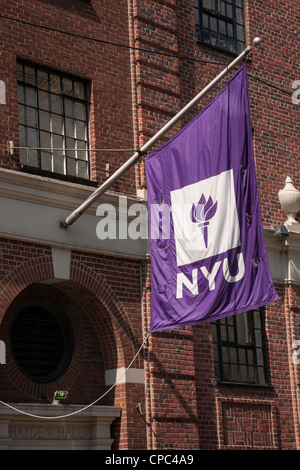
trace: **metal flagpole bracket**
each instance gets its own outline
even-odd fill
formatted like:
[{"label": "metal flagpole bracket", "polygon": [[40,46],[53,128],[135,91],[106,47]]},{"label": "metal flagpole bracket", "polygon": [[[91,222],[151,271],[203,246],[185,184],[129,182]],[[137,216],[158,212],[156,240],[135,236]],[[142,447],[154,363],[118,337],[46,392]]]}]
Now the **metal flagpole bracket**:
[{"label": "metal flagpole bracket", "polygon": [[10,156],[14,156],[14,142],[11,140],[7,142],[7,147],[8,153]]},{"label": "metal flagpole bracket", "polygon": [[252,45],[248,47],[237,57],[213,80],[179,112],[159,131],[145,144],[138,150],[117,170],[98,188],[90,195],[88,199],[69,215],[64,222],[60,222],[60,228],[66,228],[71,225],[102,195],[125,173],[143,156],[148,152],[150,148],[162,138],[176,123],[218,83],[224,76],[244,59],[252,50],[252,48],[261,44],[261,38],[255,37],[253,41]]}]

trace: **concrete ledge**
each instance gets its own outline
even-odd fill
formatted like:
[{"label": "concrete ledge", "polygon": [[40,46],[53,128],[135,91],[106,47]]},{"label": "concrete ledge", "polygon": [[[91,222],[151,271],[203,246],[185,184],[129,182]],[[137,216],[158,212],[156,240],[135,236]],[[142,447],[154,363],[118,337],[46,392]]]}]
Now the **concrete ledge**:
[{"label": "concrete ledge", "polygon": [[109,386],[114,384],[118,381],[118,384],[129,383],[144,384],[145,382],[144,373],[144,369],[138,369],[130,368],[125,374],[125,367],[114,369],[105,371],[105,385]]},{"label": "concrete ledge", "polygon": [[[53,405],[49,404],[45,405],[33,404],[11,404],[20,412],[4,405],[0,405],[0,450],[20,450],[24,449],[39,450],[110,450],[113,442],[110,433],[110,426],[116,417],[120,417],[121,411],[121,407],[97,406],[94,405],[82,411],[85,405]],[[35,417],[24,414],[25,413],[36,416],[37,414],[40,418]]]}]

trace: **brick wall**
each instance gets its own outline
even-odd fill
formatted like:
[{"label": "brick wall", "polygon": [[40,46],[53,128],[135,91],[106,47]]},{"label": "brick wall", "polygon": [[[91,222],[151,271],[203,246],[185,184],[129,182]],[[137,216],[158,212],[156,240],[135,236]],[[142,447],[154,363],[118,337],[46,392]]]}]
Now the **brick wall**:
[{"label": "brick wall", "polygon": [[[105,394],[110,387],[105,385],[104,371],[108,370],[127,367],[134,357],[142,342],[140,262],[95,255],[88,256],[80,251],[72,254],[70,280],[56,283],[49,282],[53,277],[52,254],[48,247],[39,245],[2,239],[1,246],[2,269],[0,282],[1,296],[1,322],[0,338],[6,345],[6,365],[0,368],[0,396],[2,401],[13,403],[48,403],[56,389],[64,389],[69,391],[69,395],[65,403],[88,404]],[[74,337],[74,352],[70,365],[64,374],[58,379],[45,384],[39,384],[26,377],[17,366],[10,348],[10,329],[15,312],[27,302],[35,299],[40,299],[55,305],[65,313],[72,326]],[[144,384],[120,384],[114,388],[98,402],[103,405],[122,406],[122,419],[115,422],[113,428],[114,444],[116,448],[146,448],[145,423],[135,407],[140,403],[145,410],[144,391]],[[143,369],[144,358],[142,350],[131,367]],[[139,429],[138,438],[135,432]]]},{"label": "brick wall", "polygon": [[[232,57],[195,43],[193,0],[124,0],[108,2],[93,0],[89,3],[33,0],[29,2],[1,2],[0,15],[1,77],[7,84],[6,108],[0,106],[0,166],[19,171],[19,154],[9,157],[5,146],[11,138],[18,147],[16,61],[18,57],[91,80],[91,148],[139,148],[231,61]],[[266,319],[270,387],[221,386],[216,383],[213,366],[212,333],[210,324],[153,334],[132,367],[145,369],[145,384],[120,384],[100,403],[122,407],[122,417],[111,426],[115,449],[156,449],[276,448],[293,449],[300,445],[297,409],[299,370],[291,361],[291,342],[299,337],[299,287],[277,284],[281,300],[267,308]],[[36,292],[48,299],[53,299],[68,313],[77,335],[76,350],[69,370],[58,384],[36,386],[19,373],[7,348],[7,367],[0,369],[0,400],[32,402],[52,393],[54,385],[69,387],[69,403],[89,403],[105,392],[104,371],[128,366],[148,330],[150,318],[150,267],[148,263],[80,251],[72,251],[70,280],[52,285],[47,282],[53,278],[51,248],[44,243],[35,244],[19,240],[1,239],[0,281],[1,285],[0,310],[1,325],[0,339],[8,343],[10,321],[17,306]],[[248,65],[250,96],[259,192],[265,227],[285,222],[285,216],[278,202],[277,191],[283,186],[286,175],[292,176],[299,187],[299,148],[295,125],[298,109],[291,101],[291,84],[300,77],[297,58],[295,1],[287,2],[278,9],[270,0],[262,2],[248,0],[246,6],[248,39],[261,35],[263,42]],[[112,153],[103,151],[91,153],[92,180],[98,184],[105,180],[105,165],[108,161],[113,168],[118,167],[132,152]],[[124,176],[112,189],[131,194],[146,187],[144,167],[142,162]],[[203,102],[169,133],[168,138],[210,100],[226,79]],[[130,45],[131,49],[113,46],[114,42]],[[136,407],[141,404],[142,416]]]},{"label": "brick wall", "polygon": [[[267,308],[266,317],[271,388],[217,386],[214,378],[210,325],[156,334],[151,339],[149,373],[149,381],[153,393],[148,395],[149,415],[153,422],[152,445],[158,448],[251,448],[294,448],[299,440],[296,410],[298,370],[291,365],[290,345],[292,336],[298,336],[299,330],[295,315],[298,296],[293,290],[294,311],[289,309],[286,302],[287,288],[277,285],[281,300]],[[262,38],[262,45],[255,49],[248,67],[249,86],[258,184],[264,226],[269,228],[284,222],[285,216],[278,201],[277,192],[283,187],[286,176],[291,175],[299,187],[299,139],[296,126],[298,109],[291,101],[292,83],[300,73],[297,61],[296,22],[296,2],[288,2],[279,7],[270,2],[246,1],[247,35],[249,44],[257,35]],[[135,51],[136,69],[138,133],[140,143],[144,143],[202,89],[231,61],[233,57],[195,43],[193,2],[172,0],[139,2],[131,0],[135,46],[153,51],[147,55],[142,51]],[[213,91],[170,132],[166,139],[193,117],[227,81],[227,77]],[[141,164],[141,185],[145,184],[144,168]]]},{"label": "brick wall", "polygon": [[[90,80],[92,84],[91,90],[90,127],[90,148],[105,150],[91,153],[91,172],[92,180],[101,183],[106,180],[105,165],[109,162],[111,170],[115,170],[128,158],[132,155],[132,151],[122,152],[109,152],[104,149],[134,149],[132,122],[130,70],[129,50],[125,47],[117,47],[110,43],[121,43],[128,47],[128,17],[126,1],[108,4],[101,2],[86,3],[78,0],[62,2],[58,0],[53,1],[11,2],[5,0],[0,6],[1,24],[1,78],[6,84],[6,97],[7,105],[0,110],[0,128],[1,132],[0,151],[0,163],[2,168],[19,169],[19,153],[16,149],[15,157],[8,157],[7,148],[7,141],[12,140],[18,148],[18,130],[16,60],[20,58],[54,69]],[[122,191],[135,195],[135,172],[133,168],[122,179]],[[120,192],[120,184],[116,183],[113,189]]]}]

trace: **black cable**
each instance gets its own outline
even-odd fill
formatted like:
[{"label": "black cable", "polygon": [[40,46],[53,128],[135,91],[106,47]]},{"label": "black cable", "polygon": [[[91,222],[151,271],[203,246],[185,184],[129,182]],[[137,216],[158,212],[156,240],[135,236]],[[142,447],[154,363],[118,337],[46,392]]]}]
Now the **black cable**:
[{"label": "black cable", "polygon": [[249,77],[258,81],[276,90],[289,95],[291,96],[293,94],[292,90],[291,92],[280,88],[281,87],[277,87],[277,86],[263,80],[257,77],[252,74],[248,73],[248,75]]},{"label": "black cable", "polygon": [[0,17],[8,20],[13,21],[30,26],[40,28],[52,32],[56,32],[78,38],[92,41],[100,43],[137,51],[160,55],[168,57],[176,58],[181,60],[185,60],[216,65],[229,65],[224,62],[218,62],[192,58],[191,57],[181,56],[177,54],[174,54],[156,51],[151,51],[151,50],[119,43],[105,40],[97,38],[85,36],[77,33],[69,32],[47,26],[34,23],[3,15],[0,15]]},{"label": "black cable", "polygon": [[[92,41],[113,46],[127,49],[132,50],[169,57],[177,58],[177,59],[208,64],[215,65],[228,65],[228,63],[211,61],[200,59],[168,53],[156,51],[152,51],[148,49],[141,48],[119,43],[91,37],[86,36],[75,33],[69,32],[43,25],[39,25],[34,23],[19,19],[10,17],[5,15],[0,15],[0,19],[1,18],[16,22],[30,26],[40,28],[48,31],[61,33],[69,36]],[[291,96],[292,93],[257,77],[249,73],[248,72],[248,76],[266,85],[283,93],[287,94]]]}]

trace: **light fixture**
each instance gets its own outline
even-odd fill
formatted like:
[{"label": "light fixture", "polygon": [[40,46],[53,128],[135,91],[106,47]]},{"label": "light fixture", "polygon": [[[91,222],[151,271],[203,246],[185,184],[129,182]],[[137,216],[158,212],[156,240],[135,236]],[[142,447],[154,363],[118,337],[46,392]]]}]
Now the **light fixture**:
[{"label": "light fixture", "polygon": [[66,399],[69,393],[68,391],[63,391],[59,390],[54,393],[53,398],[52,404],[59,404],[61,400],[62,400]]}]

